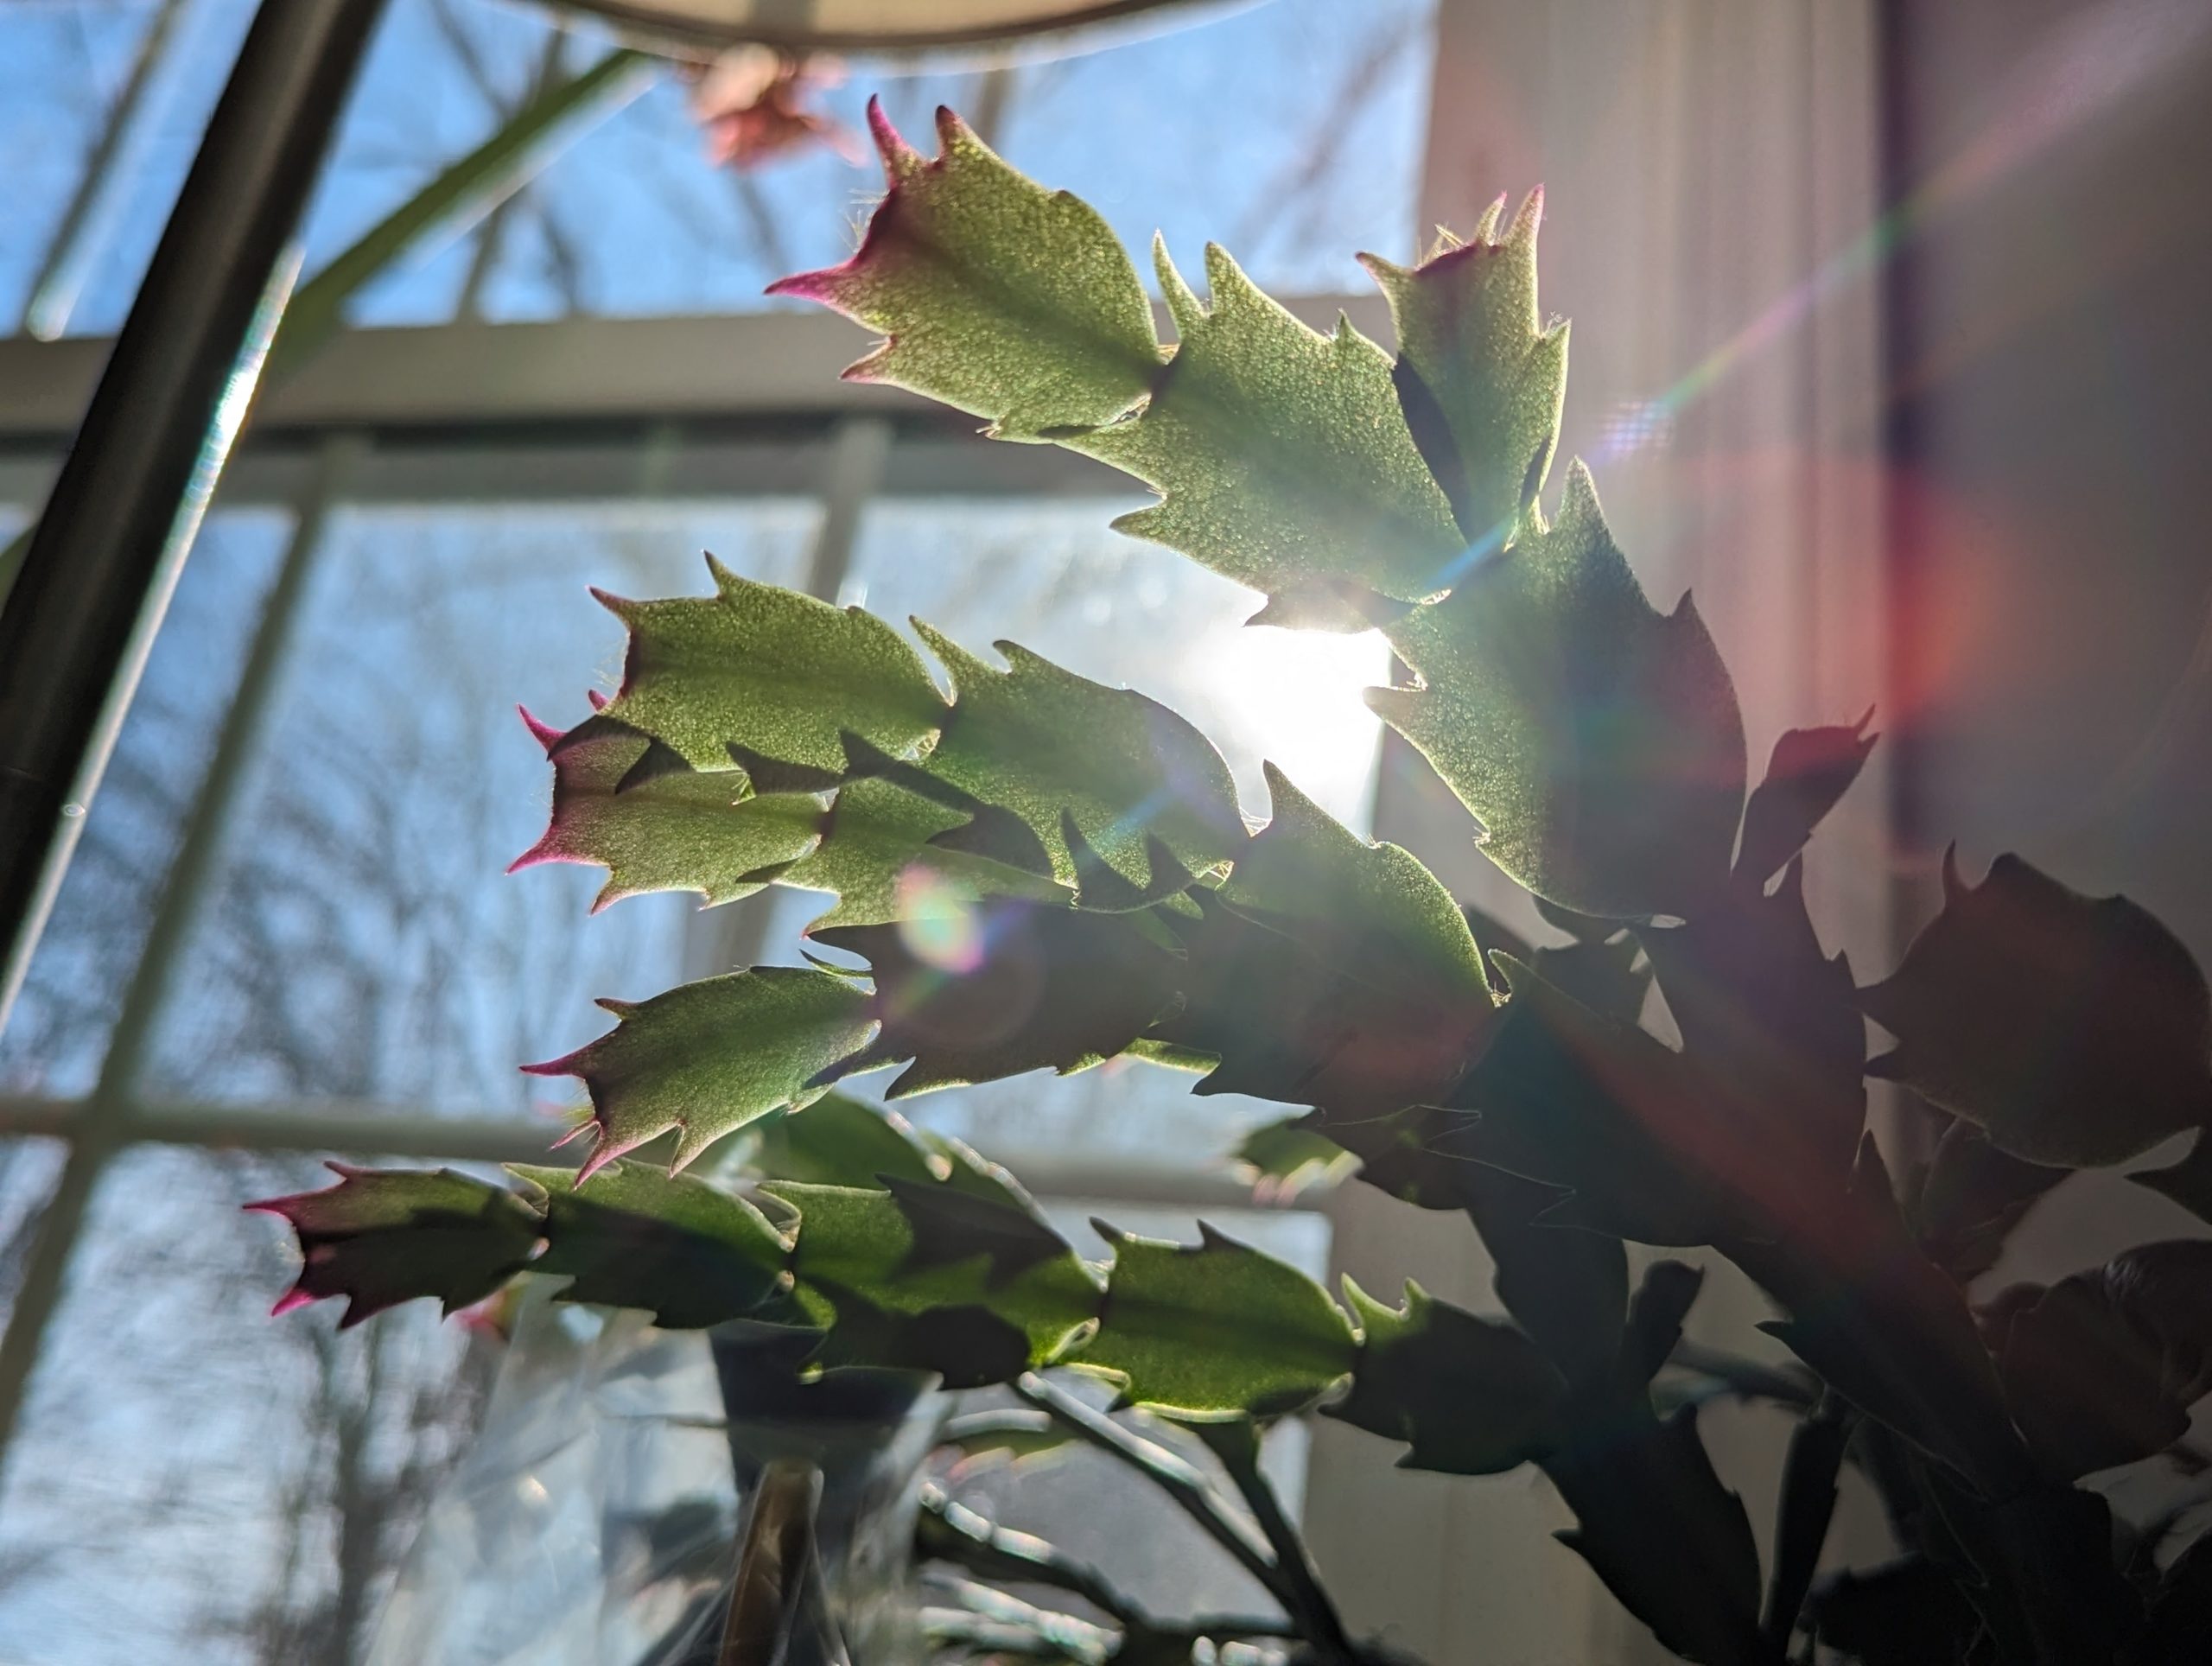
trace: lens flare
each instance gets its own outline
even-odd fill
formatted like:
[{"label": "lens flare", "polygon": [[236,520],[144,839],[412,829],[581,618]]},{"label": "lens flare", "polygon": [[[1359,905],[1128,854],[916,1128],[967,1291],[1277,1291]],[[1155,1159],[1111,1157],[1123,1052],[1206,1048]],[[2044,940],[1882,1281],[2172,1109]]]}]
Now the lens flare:
[{"label": "lens flare", "polygon": [[916,863],[905,868],[895,881],[899,913],[899,930],[902,944],[915,958],[936,970],[955,975],[970,974],[982,964],[984,953],[983,922],[972,898],[939,875]]}]

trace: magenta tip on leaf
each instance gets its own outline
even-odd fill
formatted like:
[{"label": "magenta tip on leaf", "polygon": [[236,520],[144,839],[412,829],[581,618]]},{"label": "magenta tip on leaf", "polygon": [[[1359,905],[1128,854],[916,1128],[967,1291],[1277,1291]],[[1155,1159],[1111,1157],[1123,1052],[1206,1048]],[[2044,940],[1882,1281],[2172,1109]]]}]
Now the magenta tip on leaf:
[{"label": "magenta tip on leaf", "polygon": [[898,131],[883,108],[880,95],[871,97],[867,108],[867,120],[870,133],[885,165],[887,179],[894,186],[923,164],[923,159]]},{"label": "magenta tip on leaf", "polygon": [[1516,213],[1507,234],[1509,240],[1516,240],[1524,236],[1533,237],[1541,226],[1545,202],[1545,187],[1540,182],[1529,191]]},{"label": "magenta tip on leaf", "polygon": [[599,1126],[594,1117],[585,1117],[550,1144],[549,1150],[561,1150],[588,1134],[595,1133]]},{"label": "magenta tip on leaf", "polygon": [[311,1304],[318,1299],[311,1293],[302,1288],[296,1288],[284,1293],[271,1307],[270,1317],[277,1319]]},{"label": "magenta tip on leaf", "polygon": [[562,855],[546,849],[546,842],[551,836],[550,829],[548,834],[537,843],[522,853],[511,862],[503,871],[505,875],[512,875],[532,867],[567,860]]},{"label": "magenta tip on leaf", "polygon": [[605,1130],[595,1124],[588,1124],[598,1129],[600,1138],[578,1168],[575,1186],[579,1189],[601,1170],[643,1141],[617,1146]]},{"label": "magenta tip on leaf", "polygon": [[594,713],[604,711],[611,701],[611,696],[601,690],[594,689],[587,691],[587,699]]},{"label": "magenta tip on leaf", "polygon": [[545,723],[537,718],[524,705],[518,703],[517,710],[530,733],[550,754],[563,731]]}]

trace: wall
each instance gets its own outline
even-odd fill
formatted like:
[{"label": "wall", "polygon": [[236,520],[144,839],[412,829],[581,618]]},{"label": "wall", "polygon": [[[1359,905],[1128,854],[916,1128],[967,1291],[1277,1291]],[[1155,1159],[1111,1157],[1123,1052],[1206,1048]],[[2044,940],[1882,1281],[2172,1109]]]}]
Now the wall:
[{"label": "wall", "polygon": [[[1907,716],[1900,834],[1905,863],[1924,873],[1953,838],[1969,877],[2012,849],[2083,891],[2126,893],[2159,915],[2212,965],[2212,7],[2182,0],[1946,0],[1899,7],[1893,41],[1892,124],[1898,166],[1919,207],[1898,255],[1892,289],[1897,704]],[[2107,1174],[2072,1180],[2031,1219],[1997,1279],[2055,1277],[2145,1238],[2202,1230],[2164,1200]]]},{"label": "wall", "polygon": [[[1854,257],[1878,210],[1872,6],[1853,0],[1799,8],[1761,0],[1686,0],[1626,8],[1615,0],[1440,0],[1437,79],[1423,219],[1465,228],[1495,194],[1548,188],[1541,251],[1543,308],[1574,319],[1561,460],[1588,459],[1617,537],[1659,607],[1694,593],[1738,684],[1756,772],[1783,728],[1853,719],[1878,698],[1884,671],[1877,283]],[[1637,1666],[1667,1658],[1551,1532],[1570,1518],[1534,1472],[1472,1480],[1390,1471],[1371,1438],[1324,1421],[1315,1434],[1308,1517],[1317,1555],[1354,1619],[1437,1663],[1479,1658],[1492,1666]],[[1336,1199],[1337,1262],[1371,1292],[1392,1292],[1410,1274],[1440,1298],[1491,1310],[1490,1268],[1463,1218],[1419,1212],[1356,1185]],[[1834,819],[1812,879],[1815,911],[1832,939],[1867,965],[1889,957],[1885,792],[1878,766]],[[1459,893],[1533,927],[1533,910],[1472,847],[1472,823],[1415,759],[1386,750],[1376,830],[1416,851]],[[1777,1418],[1718,1407],[1703,1421],[1717,1463],[1766,1535],[1783,1431]],[[1770,1310],[1725,1267],[1707,1281],[1693,1327],[1746,1351],[1765,1344],[1749,1326]],[[1840,1536],[1864,1532],[1855,1508]]]}]

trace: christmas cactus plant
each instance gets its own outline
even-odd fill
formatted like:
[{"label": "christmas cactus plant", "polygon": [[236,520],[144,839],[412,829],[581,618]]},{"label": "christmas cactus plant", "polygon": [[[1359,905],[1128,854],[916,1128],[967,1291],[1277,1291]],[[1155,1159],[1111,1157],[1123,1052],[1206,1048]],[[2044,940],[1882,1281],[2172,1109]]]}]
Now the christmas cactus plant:
[{"label": "christmas cactus plant", "polygon": [[[2027,1206],[2079,1167],[2121,1163],[2212,1117],[2212,1002],[2187,950],[2130,901],[2083,898],[2012,855],[1973,884],[1947,863],[1942,909],[1889,976],[1866,987],[1818,942],[1802,898],[1803,849],[1875,745],[1866,722],[1787,733],[1754,784],[1732,682],[1693,605],[1656,609],[1618,546],[1580,462],[1546,506],[1565,387],[1568,330],[1538,310],[1538,195],[1408,267],[1367,259],[1395,321],[1395,356],[1344,323],[1317,334],[1209,248],[1204,296],[1154,248],[1174,342],[1162,343],[1138,271],[1096,213],[1014,172],[949,113],[927,158],[873,113],[890,187],[851,260],[775,287],[834,307],[884,338],[848,375],[906,387],[983,419],[1000,440],[1063,445],[1135,476],[1159,501],[1116,522],[1262,594],[1256,624],[1385,634],[1403,674],[1368,700],[1481,821],[1486,855],[1534,894],[1559,940],[1534,947],[1462,908],[1412,854],[1357,837],[1270,767],[1266,805],[1242,804],[1219,753],[1175,712],[1000,642],[997,655],[715,569],[709,597],[607,603],[630,632],[620,691],[571,731],[537,730],[554,772],[552,824],[524,861],[601,864],[605,900],[676,888],[720,904],[778,885],[819,895],[809,965],[747,970],[609,1008],[615,1027],[537,1072],[578,1078],[590,1097],[582,1169],[518,1168],[507,1186],[446,1173],[344,1171],[330,1190],[276,1201],[305,1252],[293,1300],[344,1296],[349,1324],[410,1297],[472,1304],[525,1272],[680,1328],[743,1319],[790,1328],[819,1369],[905,1367],[958,1387],[1011,1383],[1032,1405],[969,1432],[982,1444],[1076,1435],[1152,1473],[1280,1599],[1280,1620],[1170,1624],[1137,1612],[1089,1570],[944,1504],[925,1517],[923,1550],[990,1580],[1064,1587],[1095,1610],[1088,1625],[981,1604],[947,1648],[1152,1662],[1270,1634],[1314,1662],[1380,1658],[1346,1632],[1255,1466],[1259,1430],[1312,1411],[1372,1433],[1377,1461],[1469,1476],[1537,1466],[1578,1520],[1561,1539],[1669,1650],[1710,1666],[1810,1660],[2182,1666],[2212,1650],[2212,1544],[2120,1526],[2084,1475],[2174,1450],[2212,1376],[2212,1243],[2165,1242],[1975,1310],[1965,1294]],[[1194,1090],[1281,1101],[1288,1148],[1357,1160],[1363,1180],[1421,1208],[1465,1214],[1496,1264],[1502,1319],[1403,1293],[1332,1292],[1211,1229],[1189,1246],[1108,1232],[1111,1260],[1087,1262],[1002,1169],[831,1091],[849,1076],[895,1067],[891,1097],[1127,1057],[1192,1073]],[[1626,1245],[1711,1246],[1758,1282],[1802,1369],[1747,1370],[1681,1341],[1699,1274],[1662,1259],[1631,1280]],[[1797,1417],[1764,1568],[1744,1502],[1717,1478],[1695,1407],[1714,1388],[1777,1400]],[[1897,1536],[1896,1561],[1815,1581],[1843,1467],[1869,1477]],[[1063,1367],[1109,1379],[1125,1407],[1187,1425],[1218,1455],[1242,1501],[1040,1374]],[[1934,1155],[1892,1174],[1866,1131],[1868,1076],[1899,1083],[1929,1106]],[[2212,1140],[2139,1181],[2212,1216]],[[684,1171],[735,1135],[754,1186]],[[1655,980],[1678,1046],[1640,1021]],[[1869,1059],[1865,1016],[1896,1040]]]}]

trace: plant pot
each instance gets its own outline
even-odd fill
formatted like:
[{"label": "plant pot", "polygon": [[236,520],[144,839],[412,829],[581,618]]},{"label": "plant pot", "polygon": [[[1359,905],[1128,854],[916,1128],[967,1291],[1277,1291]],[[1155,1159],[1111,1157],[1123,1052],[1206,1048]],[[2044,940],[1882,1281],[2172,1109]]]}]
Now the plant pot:
[{"label": "plant pot", "polygon": [[919,1472],[939,1419],[939,1396],[912,1375],[842,1371],[811,1385],[798,1379],[791,1334],[760,1326],[709,1333],[658,1330],[639,1315],[554,1302],[545,1284],[526,1290],[482,1428],[469,1453],[440,1491],[400,1572],[369,1656],[372,1666],[728,1666],[773,1658],[790,1666],[909,1666],[922,1657],[906,1586]]}]

